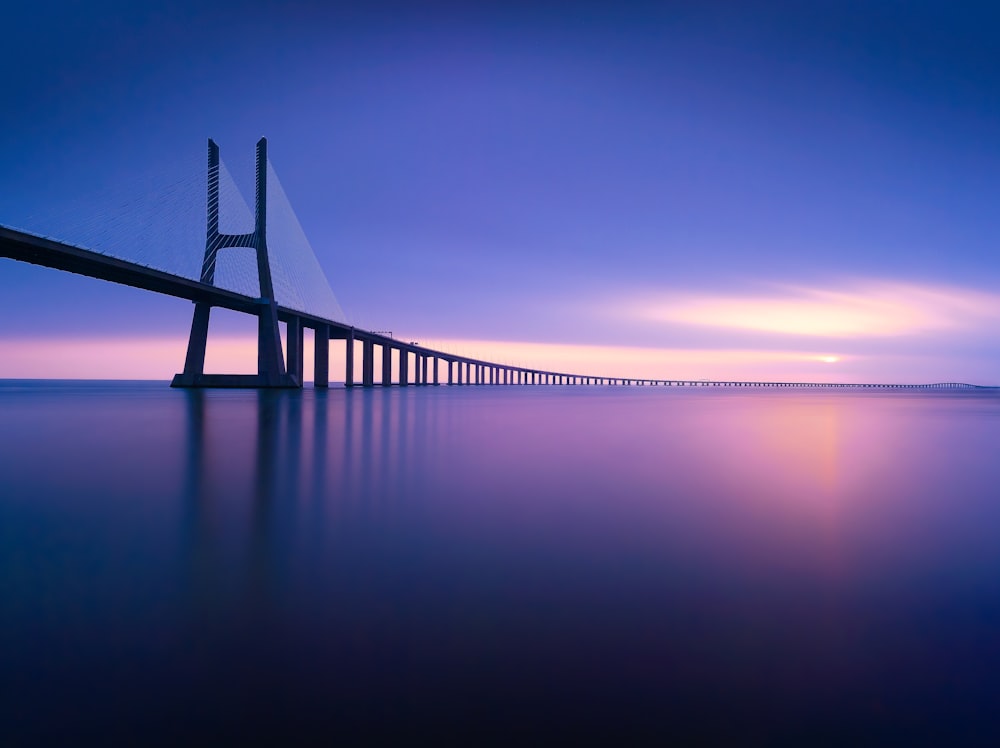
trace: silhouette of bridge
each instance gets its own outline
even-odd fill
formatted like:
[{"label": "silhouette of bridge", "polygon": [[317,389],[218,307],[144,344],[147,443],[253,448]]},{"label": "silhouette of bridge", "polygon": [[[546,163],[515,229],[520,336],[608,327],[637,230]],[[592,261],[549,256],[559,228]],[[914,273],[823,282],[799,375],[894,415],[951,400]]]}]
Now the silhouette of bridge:
[{"label": "silhouette of bridge", "polygon": [[[195,304],[184,369],[173,378],[173,387],[212,387],[297,388],[303,385],[304,329],[312,329],[315,348],[313,380],[315,388],[329,387],[330,341],[345,340],[344,386],[437,385],[597,385],[761,388],[980,389],[977,385],[959,383],[897,384],[689,380],[584,375],[485,361],[396,340],[387,333],[360,329],[344,321],[342,311],[298,225],[268,161],[266,138],[257,142],[255,168],[256,183],[252,223],[242,233],[220,231],[220,218],[226,209],[220,198],[220,186],[230,178],[221,160],[219,148],[211,139],[208,143],[206,238],[200,273],[195,278],[37,234],[0,225],[0,256],[189,300]],[[257,316],[257,374],[248,375],[206,373],[204,369],[211,310],[214,306]],[[298,253],[293,264],[275,265],[268,220],[284,217],[291,230]],[[226,286],[217,281],[224,251],[252,249],[257,277],[237,279],[230,272]],[[361,380],[355,381],[356,344],[361,345]],[[279,322],[286,324],[287,351],[282,350]],[[376,347],[380,349],[381,379],[376,383]],[[275,197],[285,213],[272,209]],[[276,291],[275,269],[281,277]]]}]

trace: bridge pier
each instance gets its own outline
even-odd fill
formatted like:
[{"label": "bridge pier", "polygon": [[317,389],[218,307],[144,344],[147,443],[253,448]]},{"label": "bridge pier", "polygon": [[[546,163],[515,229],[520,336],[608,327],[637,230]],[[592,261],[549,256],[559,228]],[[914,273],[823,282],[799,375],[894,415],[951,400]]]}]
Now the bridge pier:
[{"label": "bridge pier", "polygon": [[204,302],[196,302],[194,311],[183,373],[184,377],[200,377],[204,372],[204,365],[206,353],[208,330],[211,306]]},{"label": "bridge pier", "polygon": [[304,358],[304,330],[301,318],[297,317],[291,317],[286,324],[287,358],[286,370],[289,375],[297,379],[300,384],[303,380]]},{"label": "bridge pier", "polygon": [[399,351],[399,386],[409,386],[409,378],[408,365],[409,353],[406,349],[400,348]]},{"label": "bridge pier", "polygon": [[[344,378],[345,387],[354,387],[354,364],[355,348],[354,329],[352,328],[347,331],[345,339],[345,380]],[[327,344],[326,349],[328,358],[329,347]],[[319,335],[317,330],[317,336]]]},{"label": "bridge pier", "polygon": [[364,387],[374,387],[374,342],[367,339],[362,342],[362,356],[363,360],[362,367],[362,383]]},{"label": "bridge pier", "polygon": [[[317,325],[314,329],[314,388],[327,388],[329,384],[329,325]],[[346,378],[344,386],[351,386]]]},{"label": "bridge pier", "polygon": [[391,369],[392,357],[392,348],[387,344],[382,344],[382,377],[381,386],[386,387],[391,386],[392,373]]}]

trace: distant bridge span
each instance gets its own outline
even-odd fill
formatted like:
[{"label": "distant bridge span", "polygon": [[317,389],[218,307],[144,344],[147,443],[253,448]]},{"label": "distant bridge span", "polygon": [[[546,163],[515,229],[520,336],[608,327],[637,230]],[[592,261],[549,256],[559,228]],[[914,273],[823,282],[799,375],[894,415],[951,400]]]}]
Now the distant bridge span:
[{"label": "distant bridge span", "polygon": [[[257,151],[256,227],[253,233],[233,235],[218,232],[218,147],[209,140],[208,236],[201,280],[195,280],[51,239],[0,225],[0,256],[193,301],[196,305],[184,371],[173,379],[173,387],[302,387],[303,379],[304,328],[314,330],[314,387],[328,388],[330,340],[346,341],[344,386],[375,387],[375,345],[381,350],[381,385],[554,385],[684,386],[689,387],[920,390],[973,390],[997,388],[960,383],[907,384],[722,381],[598,376],[574,374],[503,364],[437,351],[276,303],[271,284],[266,242],[266,140],[260,139]],[[257,375],[204,374],[203,369],[208,330],[209,311],[213,306],[258,316],[258,371]],[[214,285],[216,252],[229,247],[248,247],[256,249],[261,295],[256,298]],[[361,342],[361,382],[355,382],[355,342]],[[286,323],[287,351],[282,351],[277,322]],[[393,367],[393,351],[397,351],[398,365]]]}]

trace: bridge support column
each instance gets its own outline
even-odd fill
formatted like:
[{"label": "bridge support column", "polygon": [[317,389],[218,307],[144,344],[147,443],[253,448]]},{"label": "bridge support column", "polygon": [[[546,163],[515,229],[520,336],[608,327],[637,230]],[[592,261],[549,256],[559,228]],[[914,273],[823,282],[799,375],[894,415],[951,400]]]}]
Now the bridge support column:
[{"label": "bridge support column", "polygon": [[293,377],[301,384],[303,380],[304,358],[304,331],[301,318],[297,317],[291,317],[286,324],[287,352],[287,360],[286,369],[289,375]]},{"label": "bridge support column", "polygon": [[370,340],[363,340],[362,349],[362,356],[363,360],[362,367],[362,385],[365,387],[374,387],[374,343]]},{"label": "bridge support column", "polygon": [[387,344],[382,344],[382,386],[386,387],[391,386],[391,378],[392,348]]},{"label": "bridge support column", "polygon": [[204,302],[197,302],[195,306],[184,369],[183,373],[184,377],[194,377],[203,375],[206,352],[208,330],[211,306]]},{"label": "bridge support column", "polygon": [[439,385],[439,363],[440,359],[434,356],[433,373],[433,385]]},{"label": "bridge support column", "polygon": [[408,368],[409,352],[405,349],[399,349],[399,382],[400,386],[409,386],[409,373]]},{"label": "bridge support column", "polygon": [[271,300],[264,300],[261,304],[261,308],[258,314],[258,376],[259,382],[256,386],[278,387],[285,386],[301,386],[301,379],[294,379],[294,384],[285,381],[290,376],[285,367],[282,354],[276,304]]},{"label": "bridge support column", "polygon": [[[425,355],[421,357],[421,369],[422,373],[421,380],[421,384],[427,385],[428,381],[428,370],[429,362],[428,357]],[[436,379],[436,367],[435,369],[435,381]]]},{"label": "bridge support column", "polygon": [[[329,385],[329,327],[326,325],[317,325],[314,330],[314,388],[327,388]],[[345,380],[345,386],[350,386]]]},{"label": "bridge support column", "polygon": [[[354,386],[354,364],[355,346],[354,331],[353,328],[346,332],[345,347],[345,380],[344,378],[345,387],[350,387]],[[329,348],[328,344],[326,348],[328,353]]]},{"label": "bridge support column", "polygon": [[448,360],[448,385],[452,385],[454,383],[453,376],[453,362]]}]

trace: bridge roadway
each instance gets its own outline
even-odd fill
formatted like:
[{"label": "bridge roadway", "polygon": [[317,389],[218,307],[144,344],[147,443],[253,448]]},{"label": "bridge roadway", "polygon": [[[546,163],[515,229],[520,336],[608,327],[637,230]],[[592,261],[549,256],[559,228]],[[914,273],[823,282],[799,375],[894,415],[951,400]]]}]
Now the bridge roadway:
[{"label": "bridge roadway", "polygon": [[[288,308],[278,306],[279,320],[286,323],[288,371],[303,382],[303,328],[314,329],[315,352],[314,386],[327,387],[329,380],[329,340],[346,340],[345,386],[374,386],[375,345],[381,348],[381,385],[393,384],[392,350],[398,351],[397,385],[440,384],[439,361],[447,362],[447,384],[564,384],[774,388],[945,389],[995,389],[959,383],[911,384],[843,384],[839,383],[676,380],[587,376],[500,364],[434,350]],[[260,302],[255,298],[43,237],[0,226],[0,256],[24,262],[69,272],[253,315],[257,314]],[[355,341],[362,342],[362,382],[354,382]],[[411,354],[414,358],[414,371],[410,375],[409,362]]]}]

